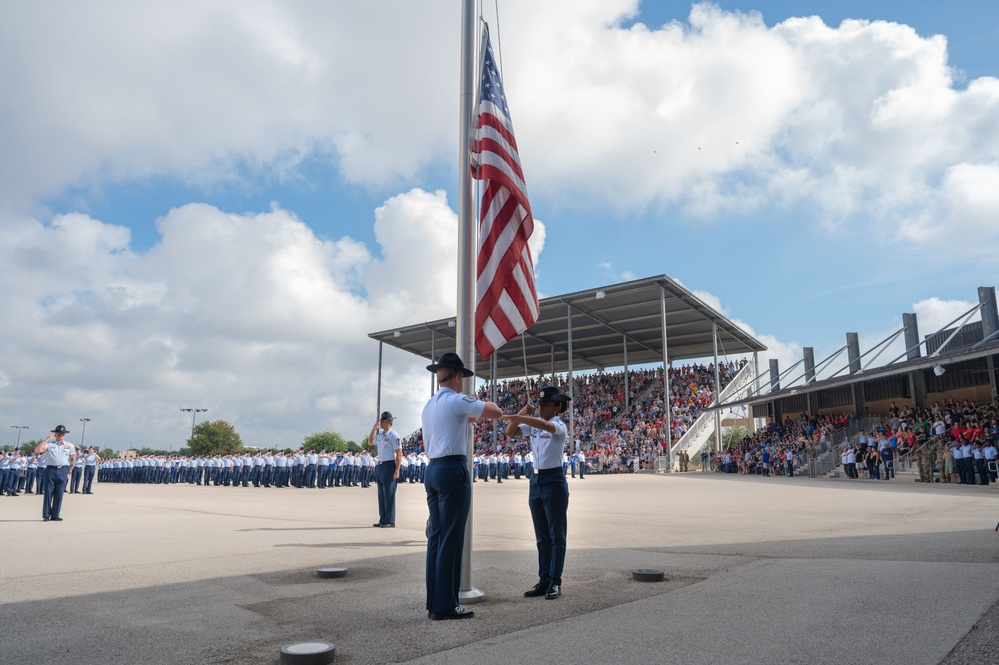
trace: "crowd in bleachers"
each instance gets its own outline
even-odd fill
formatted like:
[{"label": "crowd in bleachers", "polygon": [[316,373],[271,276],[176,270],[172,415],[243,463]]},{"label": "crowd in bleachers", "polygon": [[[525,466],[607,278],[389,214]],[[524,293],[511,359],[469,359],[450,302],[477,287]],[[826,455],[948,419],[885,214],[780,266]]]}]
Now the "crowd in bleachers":
[{"label": "crowd in bleachers", "polygon": [[837,456],[846,476],[851,479],[888,480],[895,478],[900,469],[917,468],[921,482],[934,482],[987,485],[997,480],[997,464],[999,460],[999,399],[980,405],[967,400],[961,402],[944,400],[923,408],[898,406],[892,402],[886,415],[873,417],[868,428],[846,438],[836,446],[829,445],[833,433],[853,423],[852,415],[803,416],[774,423],[730,446],[723,453],[711,453],[710,466],[717,471],[766,475],[791,475],[807,461],[825,453]]},{"label": "crowd in bleachers", "polygon": [[[873,479],[887,478],[890,471],[884,463],[887,458],[894,465],[897,460],[907,461],[918,468],[921,482],[933,482],[987,485],[997,480],[996,464],[999,460],[999,402],[995,400],[980,405],[966,400],[961,402],[951,401],[937,402],[926,408],[899,408],[893,403],[880,424],[857,447],[858,462],[862,461],[862,470],[866,470],[866,477]],[[854,477],[861,477],[860,469],[855,469]],[[886,467],[883,475],[880,467]]]},{"label": "crowd in bleachers", "polygon": [[[576,441],[569,442],[570,454],[579,449],[589,453],[588,467],[597,472],[629,472],[652,467],[656,458],[662,454],[669,428],[674,444],[695,421],[705,407],[714,401],[714,365],[692,364],[669,368],[671,419],[667,424],[663,396],[662,368],[628,371],[626,385],[624,372],[603,372],[573,376],[571,410]],[[507,413],[514,413],[534,397],[538,390],[552,383],[550,376],[542,379],[519,379],[497,382],[494,395],[490,385],[483,385],[477,394],[480,399],[494,401]],[[480,423],[474,429],[476,455],[509,456],[528,450],[527,440],[507,437],[503,426],[493,423]],[[718,364],[722,389],[747,362],[742,360]],[[418,430],[404,440],[404,450],[422,450],[422,433]],[[569,393],[565,375],[556,375],[555,383],[562,393]],[[566,413],[560,417],[568,424],[570,414]]]},{"label": "crowd in bleachers", "polygon": [[810,417],[802,416],[794,420],[787,418],[782,422],[774,422],[728,447],[724,451],[711,453],[710,468],[722,472],[753,474],[768,476],[779,475],[793,475],[796,469],[820,448],[834,431],[849,424],[850,418],[844,415],[826,415]]}]

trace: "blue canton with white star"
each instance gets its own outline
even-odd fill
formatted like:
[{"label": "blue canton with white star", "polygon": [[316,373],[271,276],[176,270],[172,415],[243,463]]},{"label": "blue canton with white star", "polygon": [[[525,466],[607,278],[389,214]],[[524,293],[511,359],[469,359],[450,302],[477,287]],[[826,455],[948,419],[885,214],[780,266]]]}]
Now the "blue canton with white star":
[{"label": "blue canton with white star", "polygon": [[480,91],[480,100],[488,100],[501,109],[505,117],[509,120],[510,114],[499,71],[496,65],[488,34],[486,32],[485,56],[483,64],[483,73]]}]

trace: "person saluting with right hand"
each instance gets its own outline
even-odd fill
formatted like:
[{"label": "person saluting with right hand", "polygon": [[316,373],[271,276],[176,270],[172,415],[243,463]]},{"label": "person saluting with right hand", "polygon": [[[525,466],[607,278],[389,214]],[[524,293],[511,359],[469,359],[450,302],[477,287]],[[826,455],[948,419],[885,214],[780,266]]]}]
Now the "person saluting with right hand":
[{"label": "person saluting with right hand", "polygon": [[539,582],[523,594],[526,598],[543,596],[547,599],[557,599],[561,596],[562,574],[566,551],[568,487],[562,465],[568,430],[558,415],[566,410],[571,398],[559,392],[558,387],[550,386],[541,390],[538,395],[538,416],[532,415],[536,409],[529,403],[515,415],[502,417],[507,421],[507,436],[529,435],[534,461],[534,470],[529,479],[529,505],[536,537],[539,559]]}]

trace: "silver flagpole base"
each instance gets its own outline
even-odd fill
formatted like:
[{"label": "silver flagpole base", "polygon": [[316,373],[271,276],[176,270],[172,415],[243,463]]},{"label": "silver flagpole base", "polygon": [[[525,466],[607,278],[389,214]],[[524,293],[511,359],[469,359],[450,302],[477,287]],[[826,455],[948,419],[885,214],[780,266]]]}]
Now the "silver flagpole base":
[{"label": "silver flagpole base", "polygon": [[485,593],[477,588],[473,587],[466,590],[459,590],[459,601],[463,604],[475,604],[485,600]]}]

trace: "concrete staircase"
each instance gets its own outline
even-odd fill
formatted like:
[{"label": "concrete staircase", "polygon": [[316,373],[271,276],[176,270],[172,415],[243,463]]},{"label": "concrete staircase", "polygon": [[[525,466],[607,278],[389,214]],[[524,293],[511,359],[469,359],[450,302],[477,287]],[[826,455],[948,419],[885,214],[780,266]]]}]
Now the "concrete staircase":
[{"label": "concrete staircase", "polygon": [[[670,457],[673,471],[679,471],[677,456],[679,452],[684,451],[692,458],[696,457],[704,446],[710,441],[715,431],[715,422],[714,413],[710,411],[705,411],[697,419],[684,435],[672,446]],[[723,402],[746,388],[755,377],[752,363],[747,363],[735,376],[721,392],[721,401]],[[717,404],[717,400],[710,404],[709,408]]]}]

